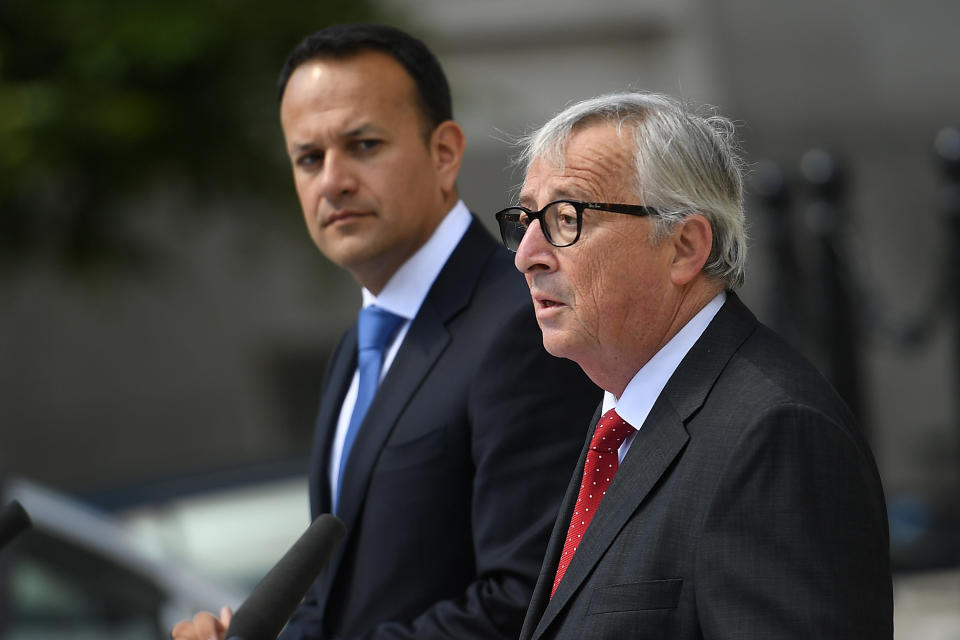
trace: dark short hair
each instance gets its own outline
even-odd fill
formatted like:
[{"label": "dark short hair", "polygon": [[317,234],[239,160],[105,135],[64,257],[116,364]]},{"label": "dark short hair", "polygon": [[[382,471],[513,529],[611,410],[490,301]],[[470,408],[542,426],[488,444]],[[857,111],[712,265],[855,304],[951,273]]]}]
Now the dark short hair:
[{"label": "dark short hair", "polygon": [[333,24],[306,37],[291,51],[283,66],[278,79],[278,102],[281,102],[290,77],[299,66],[314,59],[338,59],[345,58],[367,51],[377,51],[389,55],[402,65],[414,81],[420,106],[430,131],[442,122],[452,119],[452,101],[448,83],[440,63],[424,43],[407,33],[392,26],[370,23]]}]

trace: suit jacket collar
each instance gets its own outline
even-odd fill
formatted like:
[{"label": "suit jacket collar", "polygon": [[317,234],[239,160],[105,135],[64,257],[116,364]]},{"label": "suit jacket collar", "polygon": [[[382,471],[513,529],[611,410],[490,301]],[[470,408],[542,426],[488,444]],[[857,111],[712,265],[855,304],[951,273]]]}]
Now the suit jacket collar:
[{"label": "suit jacket collar", "polygon": [[754,332],[758,324],[756,318],[733,291],[728,291],[726,302],[704,333],[680,364],[677,371],[668,383],[662,395],[667,397],[683,421],[687,420],[702,404],[729,360],[746,339]]},{"label": "suit jacket collar", "polygon": [[757,325],[756,319],[732,292],[728,292],[728,298],[705,332],[685,357],[657,400],[622,463],[561,582],[553,598],[549,594],[577,494],[589,438],[582,451],[577,470],[568,487],[548,548],[542,571],[534,595],[521,638],[541,636],[579,589],[620,531],[685,446],[689,438],[686,422],[701,406],[730,358]]}]

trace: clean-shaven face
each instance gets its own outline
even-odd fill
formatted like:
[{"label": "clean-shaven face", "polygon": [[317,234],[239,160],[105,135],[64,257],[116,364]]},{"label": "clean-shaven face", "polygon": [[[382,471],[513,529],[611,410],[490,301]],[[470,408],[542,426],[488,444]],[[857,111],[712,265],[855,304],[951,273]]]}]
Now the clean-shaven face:
[{"label": "clean-shaven face", "polygon": [[[651,219],[594,210],[584,211],[581,238],[572,246],[557,248],[547,242],[536,221],[527,230],[516,254],[516,266],[526,277],[547,352],[573,360],[601,387],[614,392],[622,379],[628,380],[666,341],[673,307],[669,283],[670,243],[655,246],[650,243]],[[519,204],[535,211],[556,199],[633,204],[642,204],[633,190],[632,128],[624,127],[619,133],[615,124],[597,123],[584,126],[571,135],[565,150],[563,167],[538,157],[530,166],[520,194]]]},{"label": "clean-shaven face", "polygon": [[449,208],[443,193],[452,189],[455,176],[439,168],[435,150],[425,134],[425,121],[418,104],[413,80],[400,63],[384,53],[370,51],[343,58],[311,60],[301,65],[291,75],[281,103],[281,120],[298,196],[312,240],[329,260],[348,270],[362,284],[377,293],[401,265],[427,240]]}]

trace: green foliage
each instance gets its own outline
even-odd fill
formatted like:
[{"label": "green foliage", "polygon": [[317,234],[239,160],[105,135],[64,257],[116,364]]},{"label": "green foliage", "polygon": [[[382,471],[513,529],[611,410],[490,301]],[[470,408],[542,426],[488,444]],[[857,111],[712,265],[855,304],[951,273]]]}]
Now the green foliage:
[{"label": "green foliage", "polygon": [[278,123],[274,80],[287,53],[305,34],[332,22],[374,19],[371,0],[5,0],[0,3],[0,255],[6,265],[51,258],[69,267],[130,265],[140,253],[124,232],[138,213],[118,203],[131,201],[139,193],[171,184],[197,195],[254,194],[260,199],[290,188]]}]

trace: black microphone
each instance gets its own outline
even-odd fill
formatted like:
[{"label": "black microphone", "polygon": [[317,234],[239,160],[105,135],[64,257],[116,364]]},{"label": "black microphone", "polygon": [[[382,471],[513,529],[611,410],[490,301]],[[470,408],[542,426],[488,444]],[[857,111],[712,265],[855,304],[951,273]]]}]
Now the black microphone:
[{"label": "black microphone", "polygon": [[342,522],[332,514],[321,514],[307,529],[296,542],[258,584],[233,616],[226,634],[227,640],[275,640],[286,623],[345,535],[346,530]]},{"label": "black microphone", "polygon": [[32,525],[32,523],[27,513],[17,500],[13,500],[0,511],[0,550],[4,547],[21,533]]}]

